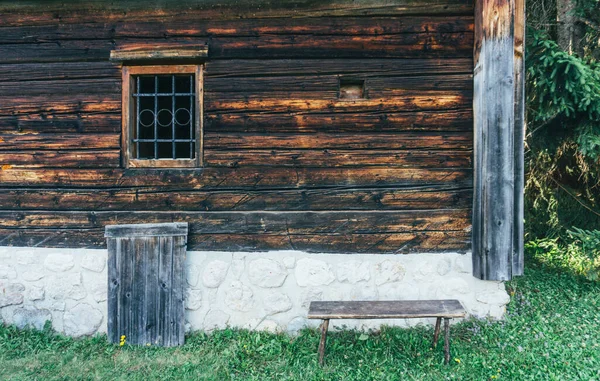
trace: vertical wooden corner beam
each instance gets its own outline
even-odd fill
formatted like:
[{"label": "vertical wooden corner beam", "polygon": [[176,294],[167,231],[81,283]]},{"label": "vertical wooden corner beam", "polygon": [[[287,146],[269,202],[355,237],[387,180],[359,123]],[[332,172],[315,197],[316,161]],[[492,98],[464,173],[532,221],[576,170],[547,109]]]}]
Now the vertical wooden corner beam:
[{"label": "vertical wooden corner beam", "polygon": [[522,87],[516,83],[522,80],[522,71],[516,69],[516,43],[522,39],[515,39],[516,24],[515,19],[517,0],[478,0],[475,7],[474,88],[474,190],[473,225],[473,276],[486,280],[509,280],[519,272],[522,261],[516,253],[522,251],[518,242],[522,239],[522,219],[518,210],[522,202],[522,177],[518,174],[521,170],[522,143],[516,143],[516,139],[522,140],[522,119],[515,114],[522,101]]},{"label": "vertical wooden corner beam", "polygon": [[515,89],[515,119],[514,142],[515,146],[514,153],[515,166],[514,203],[515,207],[514,218],[514,241],[512,263],[512,276],[523,275],[524,271],[524,175],[525,170],[524,155],[524,146],[526,130],[525,105],[525,39],[526,31],[525,24],[526,20],[525,11],[525,0],[515,0],[514,27],[514,67]]}]

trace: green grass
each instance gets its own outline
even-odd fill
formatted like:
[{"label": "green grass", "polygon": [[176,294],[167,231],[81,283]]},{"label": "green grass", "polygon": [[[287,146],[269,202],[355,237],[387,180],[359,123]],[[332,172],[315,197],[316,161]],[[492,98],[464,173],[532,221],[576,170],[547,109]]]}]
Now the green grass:
[{"label": "green grass", "polygon": [[359,332],[351,331],[332,332],[329,337],[326,365],[322,368],[317,365],[316,351],[320,334],[314,330],[306,330],[296,337],[238,330],[222,330],[209,335],[197,333],[188,337],[183,347],[168,349],[108,345],[104,337],[76,340],[46,332],[26,331],[0,326],[0,379],[19,380],[68,380],[91,379],[152,380],[187,379],[194,380],[524,380],[600,380],[600,284],[588,281],[579,276],[529,260],[526,275],[507,284],[512,296],[506,320],[498,322],[470,320],[452,327],[452,365],[444,366],[441,344],[434,352],[430,348],[432,329],[421,327],[410,329],[385,328],[367,338]]}]

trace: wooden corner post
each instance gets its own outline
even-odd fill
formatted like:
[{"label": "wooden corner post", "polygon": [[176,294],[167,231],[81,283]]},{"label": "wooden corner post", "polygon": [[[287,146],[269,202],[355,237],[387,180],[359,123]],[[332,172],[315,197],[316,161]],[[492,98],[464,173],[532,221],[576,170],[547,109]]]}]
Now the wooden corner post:
[{"label": "wooden corner post", "polygon": [[523,50],[524,36],[524,0],[477,0],[475,9],[474,86],[474,197],[473,220],[473,275],[485,280],[508,280],[523,273],[523,191],[524,89]]}]

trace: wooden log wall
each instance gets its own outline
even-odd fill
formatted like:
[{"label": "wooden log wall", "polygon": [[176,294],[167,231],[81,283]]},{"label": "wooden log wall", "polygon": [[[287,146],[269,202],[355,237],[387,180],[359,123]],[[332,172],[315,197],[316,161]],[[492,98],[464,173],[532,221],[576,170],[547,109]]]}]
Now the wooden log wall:
[{"label": "wooden log wall", "polygon": [[[293,249],[320,252],[407,253],[469,250],[473,184],[473,3],[463,0],[336,1],[319,3],[305,0],[270,2],[254,1],[242,6],[224,1],[164,1],[148,10],[141,1],[107,2],[96,0],[78,3],[28,1],[0,5],[0,245],[55,247],[105,247],[104,226],[110,224],[188,222],[190,250],[251,250]],[[121,106],[121,69],[108,59],[111,50],[127,47],[187,45],[209,45],[204,82],[204,169],[124,169],[120,163]],[[339,99],[339,77],[365,81],[364,99]]]}]

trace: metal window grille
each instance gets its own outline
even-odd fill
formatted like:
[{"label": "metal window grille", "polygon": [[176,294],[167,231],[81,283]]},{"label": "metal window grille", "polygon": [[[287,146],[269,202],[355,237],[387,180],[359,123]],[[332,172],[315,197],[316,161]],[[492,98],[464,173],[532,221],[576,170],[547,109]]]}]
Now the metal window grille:
[{"label": "metal window grille", "polygon": [[145,75],[133,76],[135,87],[133,97],[135,123],[132,141],[135,145],[134,154],[135,159],[194,159],[196,150],[195,111],[196,98],[195,87],[195,74],[183,74],[181,75]]}]

